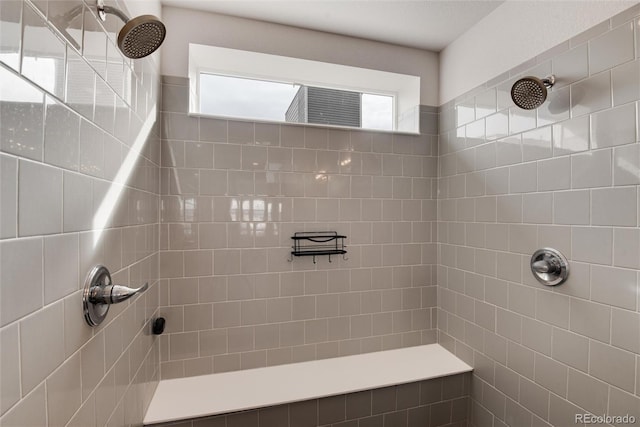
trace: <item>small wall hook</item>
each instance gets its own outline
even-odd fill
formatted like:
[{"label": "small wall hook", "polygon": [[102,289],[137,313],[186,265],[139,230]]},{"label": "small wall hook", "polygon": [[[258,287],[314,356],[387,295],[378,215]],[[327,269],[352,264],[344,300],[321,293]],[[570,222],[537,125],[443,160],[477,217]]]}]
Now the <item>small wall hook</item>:
[{"label": "small wall hook", "polygon": [[159,335],[163,333],[165,328],[166,320],[164,317],[158,317],[153,321],[152,326],[152,333],[155,335]]}]

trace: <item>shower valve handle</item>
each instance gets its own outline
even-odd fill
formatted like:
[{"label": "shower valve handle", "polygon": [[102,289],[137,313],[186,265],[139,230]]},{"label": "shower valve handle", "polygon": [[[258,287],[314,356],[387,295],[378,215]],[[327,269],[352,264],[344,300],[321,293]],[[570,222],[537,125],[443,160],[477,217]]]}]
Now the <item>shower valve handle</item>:
[{"label": "shower valve handle", "polygon": [[144,292],[148,287],[148,283],[146,283],[142,286],[134,289],[123,285],[115,285],[111,284],[106,286],[95,286],[90,289],[89,301],[94,304],[110,304],[119,303],[124,301],[139,293]]},{"label": "shower valve handle", "polygon": [[569,273],[569,267],[568,262],[564,256],[558,251],[552,248],[543,248],[536,251],[532,256],[530,262],[531,271],[536,279],[541,283],[548,286],[555,286],[560,284],[567,280]]},{"label": "shower valve handle", "polygon": [[532,267],[536,272],[541,273],[546,273],[551,274],[555,273],[558,269],[558,266],[551,260],[552,261],[543,260],[533,262]]},{"label": "shower valve handle", "polygon": [[138,288],[132,288],[122,285],[113,284],[109,270],[105,267],[101,265],[97,265],[91,271],[86,278],[82,301],[83,305],[83,311],[86,322],[91,326],[97,326],[105,319],[111,304],[120,303],[148,289],[148,282]]}]

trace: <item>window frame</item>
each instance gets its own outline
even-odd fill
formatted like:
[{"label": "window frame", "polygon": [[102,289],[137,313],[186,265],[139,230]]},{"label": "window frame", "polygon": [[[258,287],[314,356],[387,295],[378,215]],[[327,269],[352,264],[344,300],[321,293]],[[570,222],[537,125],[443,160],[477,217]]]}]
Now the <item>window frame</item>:
[{"label": "window frame", "polygon": [[[294,84],[357,92],[374,95],[389,96],[393,98],[393,129],[385,130],[369,128],[309,123],[295,123],[299,125],[331,127],[385,132],[419,134],[419,121],[420,77],[383,71],[290,57],[190,43],[189,48],[189,115],[215,117],[249,121],[279,123],[293,123],[284,121],[276,121],[254,118],[206,114],[201,111],[201,90],[200,78],[202,74],[211,74],[288,84]],[[402,123],[401,117],[410,118]]]}]

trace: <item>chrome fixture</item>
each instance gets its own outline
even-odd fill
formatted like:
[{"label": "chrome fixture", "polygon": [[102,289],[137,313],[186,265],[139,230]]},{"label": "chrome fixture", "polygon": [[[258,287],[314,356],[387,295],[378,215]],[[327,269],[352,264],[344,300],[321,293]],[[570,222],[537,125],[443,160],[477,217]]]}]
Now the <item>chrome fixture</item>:
[{"label": "chrome fixture", "polygon": [[[116,16],[125,23],[125,24],[118,34],[118,46],[122,53],[129,58],[136,59],[146,57],[158,49],[165,39],[166,33],[166,28],[162,22],[156,17],[152,15],[142,15],[131,19],[122,11],[115,7],[105,5],[103,0],[96,0],[97,13],[100,19],[104,22],[107,14],[112,14]],[[51,18],[58,29],[69,42],[78,50],[81,48],[69,34],[67,30],[72,20],[82,13],[84,5],[80,4],[63,14]]]},{"label": "chrome fixture", "polygon": [[152,15],[142,15],[131,19],[123,12],[117,8],[105,5],[103,0],[97,0],[97,9],[99,18],[104,22],[106,19],[106,14],[113,14],[123,21],[125,24],[118,34],[118,46],[124,55],[130,58],[136,59],[148,56],[159,48],[166,36],[166,29],[163,23],[156,17]]},{"label": "chrome fixture", "polygon": [[97,326],[104,320],[109,310],[111,304],[119,303],[124,301],[139,293],[144,292],[148,287],[148,282],[138,288],[133,289],[126,286],[113,284],[109,270],[105,267],[101,265],[97,265],[91,270],[86,279],[83,294],[83,311],[86,322],[91,326]]},{"label": "chrome fixture", "polygon": [[535,278],[541,283],[548,286],[555,286],[560,284],[567,280],[569,273],[569,265],[567,260],[561,252],[551,248],[544,248],[536,251],[531,258],[531,270]]},{"label": "chrome fixture", "polygon": [[511,95],[512,99],[517,106],[523,109],[529,110],[538,108],[539,106],[543,104],[547,97],[548,89],[554,85],[555,81],[555,75],[551,75],[543,79],[532,76],[527,76],[516,81],[511,88]]}]

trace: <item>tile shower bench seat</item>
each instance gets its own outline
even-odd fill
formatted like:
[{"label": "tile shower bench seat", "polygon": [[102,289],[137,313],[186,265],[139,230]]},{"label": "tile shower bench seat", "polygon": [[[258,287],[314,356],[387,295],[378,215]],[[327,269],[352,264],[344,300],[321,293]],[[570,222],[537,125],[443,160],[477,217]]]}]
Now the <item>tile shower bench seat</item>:
[{"label": "tile shower bench seat", "polygon": [[432,379],[470,372],[471,367],[436,343],[420,346],[305,362],[253,369],[160,381],[144,418],[144,426],[223,414],[332,396]]}]

